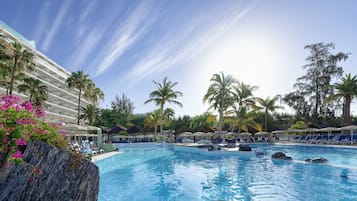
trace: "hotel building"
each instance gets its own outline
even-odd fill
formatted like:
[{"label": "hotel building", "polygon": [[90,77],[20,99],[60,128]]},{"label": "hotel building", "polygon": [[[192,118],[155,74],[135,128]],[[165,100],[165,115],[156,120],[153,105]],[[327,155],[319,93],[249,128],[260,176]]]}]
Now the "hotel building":
[{"label": "hotel building", "polygon": [[[45,85],[48,87],[48,98],[45,104],[46,120],[52,122],[62,122],[72,124],[77,124],[77,119],[78,97],[79,90],[72,88],[68,88],[65,82],[67,78],[71,75],[71,73],[59,65],[37,50],[34,41],[30,41],[10,27],[1,21],[0,22],[0,33],[7,40],[19,42],[23,47],[35,55],[35,62],[36,66],[34,71],[31,72],[27,71],[26,75],[33,78],[38,79]],[[82,96],[81,101],[81,106],[89,105],[89,101]],[[21,96],[25,99],[27,94],[20,94],[16,92],[16,87],[14,87],[15,93]],[[0,85],[0,94],[5,94],[5,89]]]}]

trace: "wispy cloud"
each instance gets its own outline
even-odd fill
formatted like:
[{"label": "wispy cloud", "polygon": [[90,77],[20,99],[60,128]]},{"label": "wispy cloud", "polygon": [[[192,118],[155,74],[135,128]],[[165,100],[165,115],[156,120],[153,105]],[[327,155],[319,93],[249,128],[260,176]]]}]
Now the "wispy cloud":
[{"label": "wispy cloud", "polygon": [[49,17],[48,16],[50,11],[51,1],[45,1],[40,10],[38,13],[36,20],[36,25],[32,34],[32,36],[36,42],[38,42],[46,32],[45,30],[48,22]]},{"label": "wispy cloud", "polygon": [[100,29],[91,29],[91,27],[96,26],[89,20],[94,13],[98,5],[97,5],[96,1],[91,1],[87,4],[84,4],[79,14],[79,19],[77,23],[78,30],[74,36],[75,40],[74,39],[75,47],[74,52],[69,60],[69,64],[72,70],[76,70],[82,66],[89,57],[90,53],[94,51],[98,43],[102,38],[104,31]]},{"label": "wispy cloud", "polygon": [[79,20],[78,24],[79,30],[77,35],[76,37],[78,42],[87,32],[88,32],[91,26],[89,26],[89,23],[91,22],[88,22],[91,16],[95,11],[97,7],[98,6],[96,1],[89,1],[88,4],[86,0],[80,12]]},{"label": "wispy cloud", "polygon": [[[203,25],[198,22],[205,21],[200,19],[191,23],[184,32],[179,34],[168,32],[167,34],[171,36],[175,35],[175,38],[168,39],[168,41],[159,42],[157,46],[152,48],[150,52],[140,60],[133,65],[130,72],[127,73],[125,78],[120,80],[119,82],[123,81],[128,85],[133,85],[143,79],[150,76],[164,71],[175,66],[176,65],[181,62],[186,62],[193,58],[206,48],[210,44],[219,38],[230,29],[243,17],[252,9],[253,5],[248,7],[232,14],[227,14],[221,19],[214,22],[210,22],[209,28],[202,29]],[[197,34],[197,30],[202,31]]]},{"label": "wispy cloud", "polygon": [[72,71],[84,66],[81,66],[88,58],[91,52],[94,51],[96,46],[101,38],[102,33],[101,33],[97,31],[91,31],[85,36],[83,42],[82,40],[81,45],[72,55],[71,63]]},{"label": "wispy cloud", "polygon": [[17,8],[16,13],[13,18],[12,21],[11,25],[12,24],[14,26],[18,25],[21,19],[24,12],[24,8],[25,8],[24,4],[22,4]]},{"label": "wispy cloud", "polygon": [[52,42],[55,35],[59,33],[58,30],[61,24],[62,23],[64,22],[64,18],[65,18],[68,12],[72,1],[63,1],[63,3],[59,11],[56,16],[54,21],[49,31],[47,33],[46,31],[46,36],[42,45],[42,49],[45,51],[47,51]]},{"label": "wispy cloud", "polygon": [[148,3],[148,1],[142,1],[133,11],[125,21],[119,25],[117,29],[114,32],[112,39],[108,41],[107,45],[104,46],[105,53],[101,63],[95,73],[95,76],[98,76],[102,74],[110,68],[114,62],[119,60],[124,53],[126,51],[149,30],[152,24],[155,20],[155,17],[152,12],[153,6]]}]

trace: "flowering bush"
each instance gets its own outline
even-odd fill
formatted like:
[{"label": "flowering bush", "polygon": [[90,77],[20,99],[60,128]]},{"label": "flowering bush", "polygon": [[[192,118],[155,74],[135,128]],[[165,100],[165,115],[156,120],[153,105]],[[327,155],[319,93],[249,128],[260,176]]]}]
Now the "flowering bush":
[{"label": "flowering bush", "polygon": [[38,140],[43,141],[61,148],[65,148],[67,145],[63,135],[57,134],[55,125],[49,124],[45,122],[42,118],[45,114],[42,108],[34,108],[30,102],[24,102],[17,96],[2,96],[0,103],[0,166],[9,161],[13,161],[17,163],[22,161],[22,155],[27,143],[34,140]]}]

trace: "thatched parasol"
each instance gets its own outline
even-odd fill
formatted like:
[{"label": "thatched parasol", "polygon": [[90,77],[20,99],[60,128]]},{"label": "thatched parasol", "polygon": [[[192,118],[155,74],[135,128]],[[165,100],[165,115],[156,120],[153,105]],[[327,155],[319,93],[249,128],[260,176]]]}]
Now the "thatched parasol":
[{"label": "thatched parasol", "polygon": [[108,134],[109,132],[109,134],[118,133],[122,131],[127,131],[127,128],[120,125],[117,125],[115,126],[109,130]]}]

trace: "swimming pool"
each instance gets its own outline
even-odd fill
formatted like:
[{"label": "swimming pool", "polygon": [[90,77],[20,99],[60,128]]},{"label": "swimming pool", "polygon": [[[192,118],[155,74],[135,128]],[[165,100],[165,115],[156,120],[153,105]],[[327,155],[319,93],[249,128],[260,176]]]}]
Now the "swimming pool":
[{"label": "swimming pool", "polygon": [[[302,146],[272,145],[251,145],[265,153],[264,157],[254,157],[250,159],[244,159],[237,157],[215,157],[185,152],[178,152],[169,146],[142,146],[138,148],[123,148],[124,153],[97,162],[100,172],[100,182],[99,201],[155,201],[159,200],[192,201],[201,200],[208,201],[259,200],[357,200],[357,149],[345,148]],[[280,151],[292,157],[294,161],[287,161],[271,160],[271,154]],[[307,158],[322,157],[329,159],[328,164],[314,164],[303,162]]]}]

